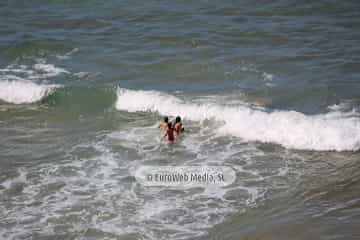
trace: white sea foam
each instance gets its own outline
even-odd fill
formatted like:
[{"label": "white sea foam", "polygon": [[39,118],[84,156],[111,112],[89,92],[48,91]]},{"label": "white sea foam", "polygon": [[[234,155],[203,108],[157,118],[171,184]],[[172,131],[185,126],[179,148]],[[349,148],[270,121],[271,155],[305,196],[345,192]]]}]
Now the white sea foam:
[{"label": "white sea foam", "polygon": [[[9,179],[2,183],[3,187],[1,194],[9,194],[21,186],[21,192],[17,193],[18,197],[12,199],[12,205],[0,210],[6,213],[4,221],[9,222],[19,222],[0,232],[0,238],[12,239],[24,236],[32,236],[31,230],[38,227],[40,235],[55,236],[54,229],[64,226],[63,222],[70,222],[65,231],[80,233],[85,233],[90,229],[97,232],[98,236],[105,237],[110,234],[121,238],[122,235],[131,234],[144,239],[193,239],[205,234],[209,228],[224,221],[228,216],[236,212],[245,210],[247,205],[252,206],[271,184],[270,178],[267,178],[269,186],[264,184],[263,178],[255,172],[260,168],[263,173],[269,170],[264,167],[259,167],[258,162],[253,169],[234,169],[237,173],[254,173],[251,177],[252,187],[243,183],[246,179],[244,174],[238,182],[225,188],[195,188],[175,191],[162,187],[151,188],[142,186],[133,177],[140,166],[147,165],[147,157],[142,157],[146,162],[127,158],[124,151],[118,151],[119,145],[123,146],[124,141],[116,141],[116,147],[112,144],[115,137],[127,137],[125,132],[121,134],[106,134],[105,139],[102,135],[90,142],[85,141],[66,150],[65,156],[69,161],[57,161],[53,163],[46,163],[18,170],[17,176]],[[150,136],[152,131],[159,132],[155,126],[142,128]],[[157,156],[167,154],[154,149],[150,154]],[[136,140],[143,144],[149,141],[146,137]],[[197,164],[209,166],[204,162],[198,159]],[[128,141],[135,141],[134,135],[129,137]],[[97,210],[93,212],[94,206]]]},{"label": "white sea foam", "polygon": [[272,81],[273,79],[273,75],[265,72],[262,74],[262,76],[265,82],[266,81]]},{"label": "white sea foam", "polygon": [[45,78],[54,77],[62,73],[69,73],[68,71],[62,68],[58,67],[56,67],[52,64],[48,64],[44,62],[39,62],[34,65],[33,68],[39,72],[40,72],[40,76],[41,78]]},{"label": "white sea foam", "polygon": [[43,85],[39,84],[29,81],[24,80],[15,76],[8,76],[11,80],[0,81],[0,99],[6,102],[11,103],[18,104],[31,103],[39,101],[50,94],[58,87],[61,85]]},{"label": "white sea foam", "polygon": [[41,84],[37,82],[57,76],[63,73],[69,73],[68,71],[62,68],[54,66],[53,64],[49,64],[43,59],[38,59],[35,64],[30,67],[26,65],[12,64],[3,69],[0,69],[0,100],[10,103],[18,104],[31,103],[39,101],[53,92],[57,88],[61,85],[51,84]]},{"label": "white sea foam", "polygon": [[174,116],[179,115],[186,119],[196,121],[202,121],[208,119],[212,119],[224,123],[218,130],[220,133],[229,134],[240,137],[247,141],[257,141],[269,143],[276,143],[288,148],[311,150],[331,150],[342,151],[349,150],[354,151],[360,149],[360,123],[359,118],[350,116],[346,114],[338,112],[333,112],[310,116],[294,111],[278,111],[268,112],[246,106],[225,106],[214,104],[199,104],[189,103],[170,95],[154,91],[137,91],[119,88],[117,92],[116,109],[132,112],[141,111],[146,111],[157,112],[161,114]]},{"label": "white sea foam", "polygon": [[57,54],[56,56],[58,59],[63,60],[67,59],[74,53],[78,52],[80,50],[77,48],[75,48],[65,54],[63,55]]},{"label": "white sea foam", "polygon": [[24,78],[28,80],[31,79],[45,79],[54,77],[64,73],[71,73],[65,69],[46,62],[46,60],[44,59],[37,59],[35,64],[31,66],[24,65],[12,64],[3,69],[0,69],[0,74],[4,75],[16,75],[16,76]]},{"label": "white sea foam", "polygon": [[12,184],[22,182],[26,182],[26,176],[25,178],[26,173],[25,173],[24,169],[20,168],[18,170],[19,175],[17,177],[10,179],[8,179],[1,183],[1,184],[5,189],[9,189],[10,188]]},{"label": "white sea foam", "polygon": [[30,75],[35,73],[34,72],[33,70],[29,70],[25,65],[20,65],[19,68],[11,68],[7,67],[9,68],[0,69],[0,72],[3,73],[15,73],[26,74]]},{"label": "white sea foam", "polygon": [[88,76],[92,73],[86,72],[77,72],[79,73],[74,73],[74,75],[80,78],[83,78]]},{"label": "white sea foam", "polygon": [[340,101],[339,103],[328,106],[328,109],[334,112],[339,112],[345,114],[349,116],[358,116],[360,117],[359,109],[357,105],[358,105],[357,103],[350,100]]}]

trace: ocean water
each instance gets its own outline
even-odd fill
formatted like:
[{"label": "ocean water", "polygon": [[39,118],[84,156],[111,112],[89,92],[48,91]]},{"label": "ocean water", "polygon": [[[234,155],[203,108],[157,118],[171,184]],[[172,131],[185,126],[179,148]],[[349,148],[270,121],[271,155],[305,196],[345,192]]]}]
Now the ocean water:
[{"label": "ocean water", "polygon": [[[0,239],[262,239],[266,240],[335,239],[360,239],[360,3],[356,1],[289,1],[204,1],[100,1],[90,0],[68,1],[34,1],[0,1]],[[136,169],[143,166],[161,167],[176,166],[224,166],[232,168],[236,175],[235,182],[225,187],[188,187],[144,186],[135,179]],[[160,141],[159,122],[165,116],[171,117],[182,116],[186,132],[175,144],[169,145]]]}]

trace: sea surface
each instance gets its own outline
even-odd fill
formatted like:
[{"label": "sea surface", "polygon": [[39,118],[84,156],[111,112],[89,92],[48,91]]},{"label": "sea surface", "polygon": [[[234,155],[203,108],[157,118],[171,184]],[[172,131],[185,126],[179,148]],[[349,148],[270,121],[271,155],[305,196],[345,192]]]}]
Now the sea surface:
[{"label": "sea surface", "polygon": [[[44,0],[25,1],[15,0],[1,0],[0,5],[0,239],[171,239],[324,240],[331,239],[360,240],[360,2],[355,0],[300,1],[288,0],[268,1],[150,0],[146,1]],[[142,166],[163,167],[210,166],[229,167],[235,171],[236,179],[232,184],[222,187],[185,187],[145,186],[135,179],[135,171]],[[158,125],[164,116],[173,117],[182,116],[185,132],[174,144],[161,143]]]}]

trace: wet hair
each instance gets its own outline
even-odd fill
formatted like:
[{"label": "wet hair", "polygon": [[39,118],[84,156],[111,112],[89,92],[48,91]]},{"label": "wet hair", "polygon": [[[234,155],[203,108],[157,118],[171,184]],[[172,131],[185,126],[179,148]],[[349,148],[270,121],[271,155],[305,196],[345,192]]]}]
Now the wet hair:
[{"label": "wet hair", "polygon": [[170,121],[167,126],[168,126],[169,129],[173,128],[172,127],[172,125]]},{"label": "wet hair", "polygon": [[177,116],[175,120],[176,123],[181,122],[181,120],[180,116]]},{"label": "wet hair", "polygon": [[167,124],[168,120],[168,117],[166,117],[168,116],[164,117],[164,122],[166,122]]}]

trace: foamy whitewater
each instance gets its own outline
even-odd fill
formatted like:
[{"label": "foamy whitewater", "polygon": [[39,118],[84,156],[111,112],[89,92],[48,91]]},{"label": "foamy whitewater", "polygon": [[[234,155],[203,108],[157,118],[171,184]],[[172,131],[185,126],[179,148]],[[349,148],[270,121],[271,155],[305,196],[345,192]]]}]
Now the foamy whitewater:
[{"label": "foamy whitewater", "polygon": [[274,143],[279,144],[287,148],[325,151],[329,150],[344,151],[357,151],[360,147],[360,125],[359,118],[345,113],[335,112],[310,116],[294,111],[276,111],[268,112],[246,106],[232,107],[218,104],[199,104],[189,103],[174,96],[159,92],[153,91],[137,91],[120,88],[117,91],[117,96],[116,109],[130,112],[143,111],[157,112],[160,114],[174,116],[179,115],[188,120],[195,121],[202,121],[207,119],[211,119],[221,122],[221,126],[216,130],[221,134],[228,134],[239,137],[247,141],[257,141],[265,143]]},{"label": "foamy whitewater", "polygon": [[0,73],[3,73],[0,76],[0,100],[4,101],[8,103],[19,104],[27,104],[37,102],[51,94],[56,88],[61,87],[61,85],[55,84],[46,84],[35,82],[38,80],[48,79],[59,75],[63,73],[70,73],[62,68],[54,66],[53,64],[49,64],[43,59],[38,59],[36,64],[34,64],[31,69],[25,65],[10,65],[3,69],[0,69]]},{"label": "foamy whitewater", "polygon": [[39,101],[53,92],[60,85],[43,85],[34,83],[30,81],[22,80],[15,81],[0,81],[0,99],[6,102],[16,104],[33,103]]},{"label": "foamy whitewater", "polygon": [[62,68],[56,67],[54,65],[50,64],[46,64],[45,62],[41,61],[33,66],[33,68],[41,73],[40,77],[45,78],[54,77],[62,73],[69,73],[69,72]]}]

